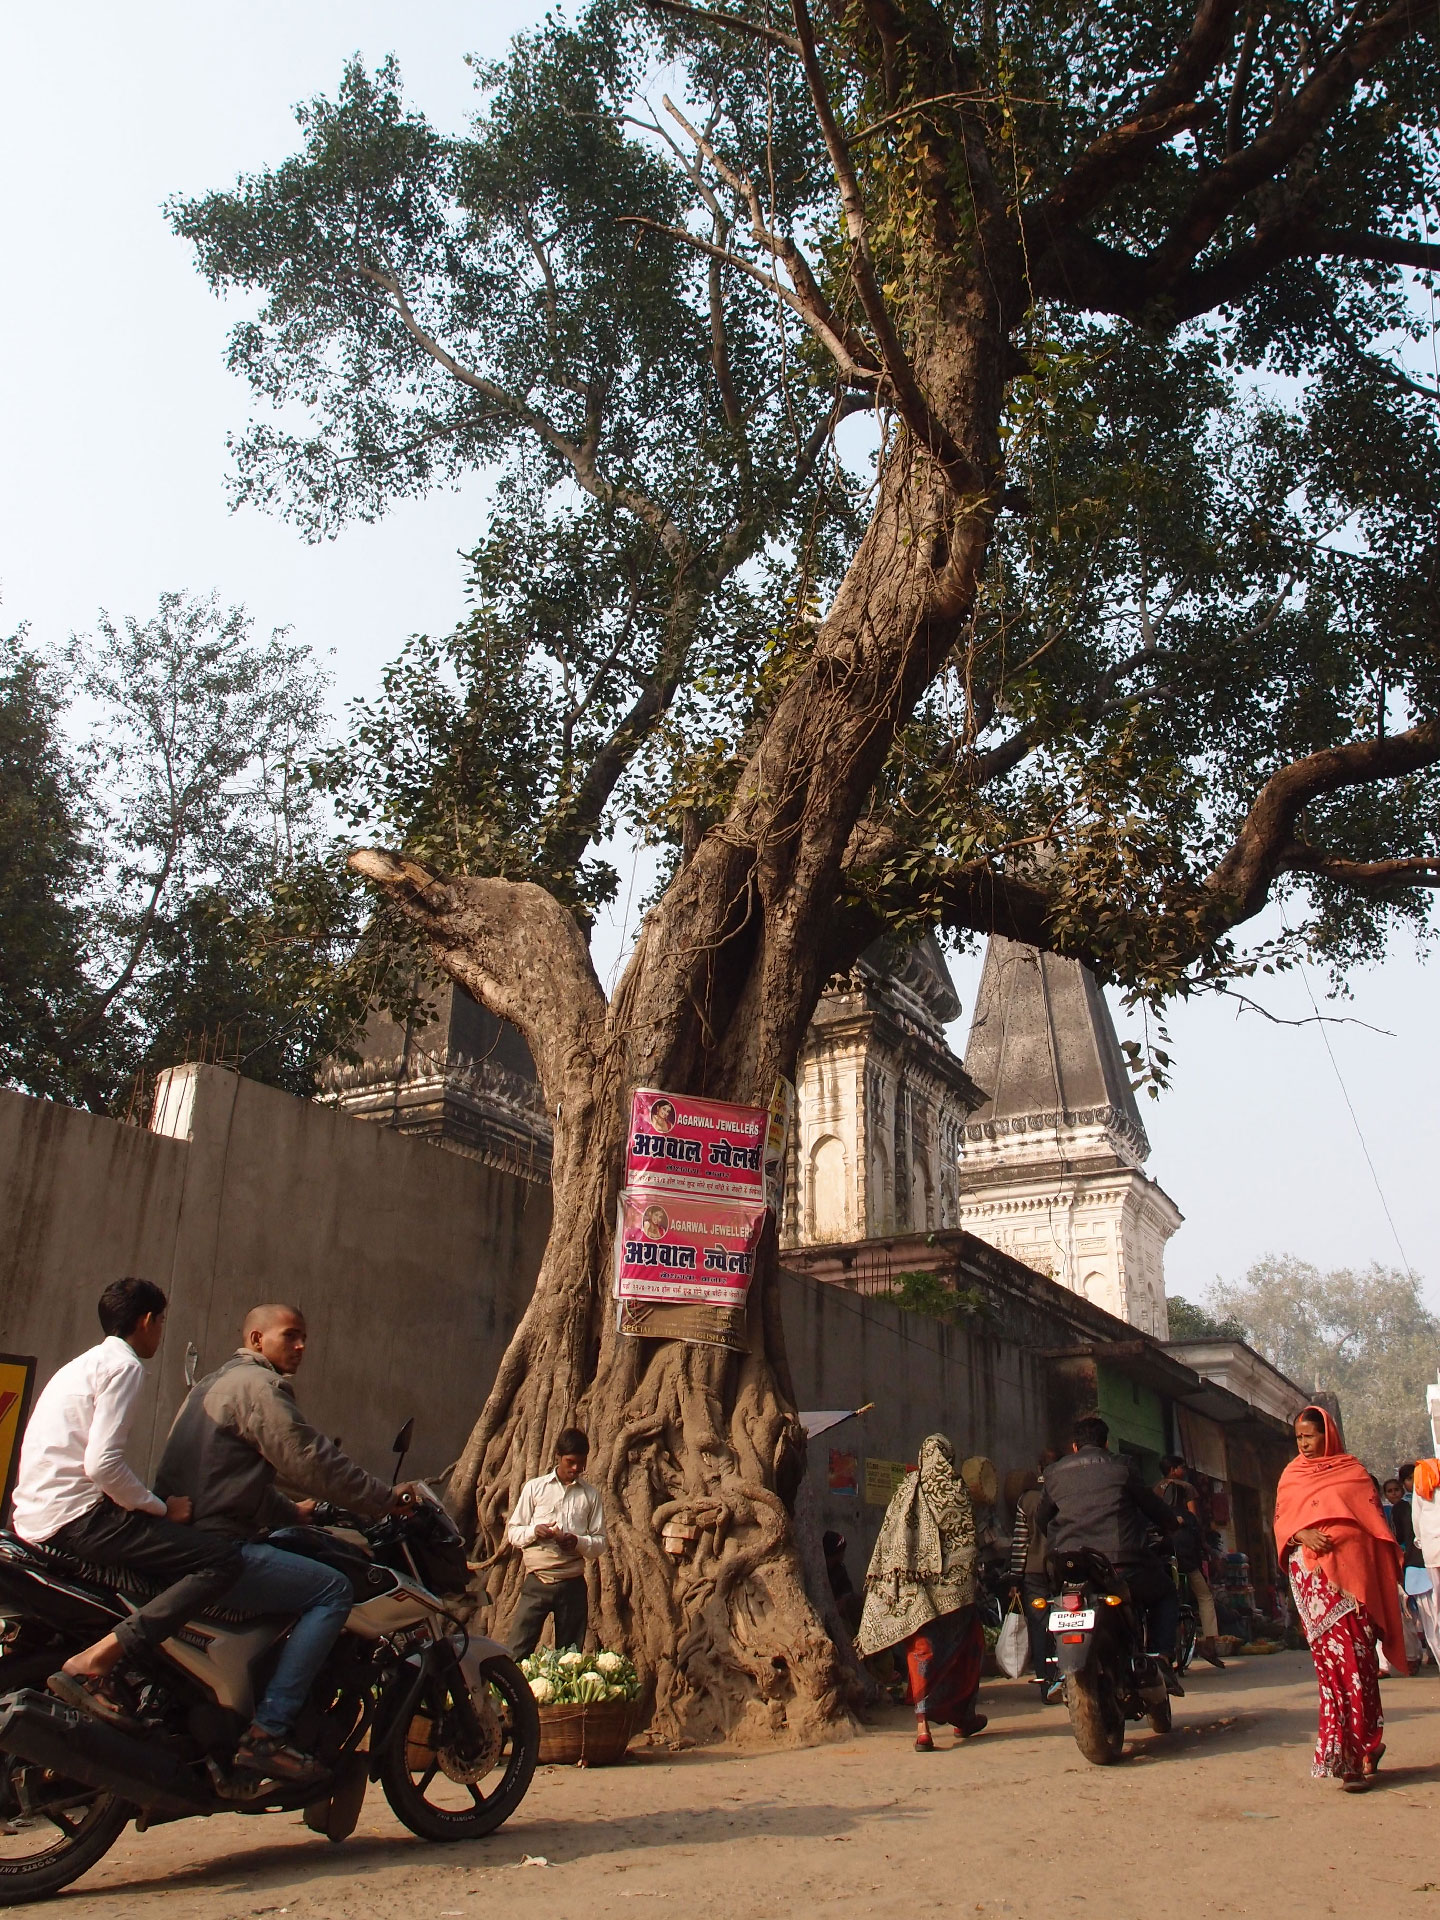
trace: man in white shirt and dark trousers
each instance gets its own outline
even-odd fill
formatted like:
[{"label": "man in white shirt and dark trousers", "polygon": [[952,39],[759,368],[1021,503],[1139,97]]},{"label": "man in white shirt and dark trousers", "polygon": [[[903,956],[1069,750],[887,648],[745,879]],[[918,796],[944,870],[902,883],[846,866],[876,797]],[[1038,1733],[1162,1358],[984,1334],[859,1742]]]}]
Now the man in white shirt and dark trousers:
[{"label": "man in white shirt and dark trousers", "polygon": [[68,1703],[109,1719],[125,1718],[125,1706],[112,1690],[110,1675],[119,1663],[159,1644],[233,1585],[243,1568],[239,1544],[190,1527],[191,1502],[185,1498],[162,1499],[147,1488],[125,1461],[125,1449],[148,1362],[159,1349],[167,1303],[163,1290],[145,1279],[124,1278],[105,1288],[97,1308],[105,1339],[58,1370],[38,1397],[23,1439],[13,1501],[13,1530],[23,1540],[105,1567],[123,1566],[171,1584],[118,1624],[114,1632],[66,1661],[47,1685]]},{"label": "man in white shirt and dark trousers", "polygon": [[590,1449],[584,1432],[570,1427],[557,1436],[553,1471],[525,1482],[507,1526],[507,1540],[523,1550],[525,1575],[517,1608],[510,1624],[510,1653],[518,1661],[534,1651],[547,1618],[553,1615],[556,1648],[583,1647],[588,1621],[588,1595],[584,1563],[600,1555],[605,1545],[603,1512],[599,1492],[582,1477]]}]

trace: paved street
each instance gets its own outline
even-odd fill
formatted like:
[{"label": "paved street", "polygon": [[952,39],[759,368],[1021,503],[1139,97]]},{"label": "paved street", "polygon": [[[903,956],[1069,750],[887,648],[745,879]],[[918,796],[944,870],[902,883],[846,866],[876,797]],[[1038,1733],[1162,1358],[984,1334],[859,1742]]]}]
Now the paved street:
[{"label": "paved street", "polygon": [[990,1730],[960,1750],[915,1755],[906,1713],[891,1711],[865,1735],[825,1749],[754,1756],[724,1751],[641,1757],[618,1769],[542,1769],[522,1810],[494,1840],[450,1849],[425,1845],[403,1832],[374,1789],[357,1834],[341,1848],[315,1838],[296,1819],[196,1821],[125,1839],[108,1861],[50,1910],[71,1920],[233,1920],[285,1915],[297,1920],[458,1920],[501,1913],[516,1920],[630,1920],[663,1913],[698,1920],[818,1914],[900,1920],[919,1912],[1120,1920],[1230,1914],[1434,1917],[1440,1910],[1440,1682],[1433,1673],[1385,1685],[1388,1750],[1380,1789],[1358,1797],[1308,1777],[1315,1702],[1307,1657],[1290,1653],[1196,1673],[1168,1740],[1137,1731],[1122,1766],[1100,1771],[1080,1760],[1062,1710],[1040,1708],[1023,1682],[986,1682]]}]

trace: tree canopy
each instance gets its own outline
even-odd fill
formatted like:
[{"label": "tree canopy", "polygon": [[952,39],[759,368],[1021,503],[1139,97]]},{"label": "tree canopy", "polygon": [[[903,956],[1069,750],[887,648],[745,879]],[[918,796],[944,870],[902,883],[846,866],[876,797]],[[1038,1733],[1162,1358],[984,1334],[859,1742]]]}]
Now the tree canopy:
[{"label": "tree canopy", "polygon": [[[495,509],[472,559],[473,614],[456,634],[411,643],[330,768],[357,818],[450,871],[537,879],[583,914],[615,886],[597,846],[621,822],[681,851],[724,817],[779,693],[812,656],[816,625],[873,510],[874,465],[897,433],[913,433],[997,510],[975,601],[891,744],[848,864],[857,923],[1013,928],[1157,995],[1243,968],[1233,931],[1279,895],[1336,970],[1379,951],[1396,925],[1424,926],[1436,878],[1440,681],[1440,400],[1425,373],[1437,176],[1435,23],[1416,5],[1315,17],[1305,8],[869,5],[779,25],[759,9],[656,3],[553,19],[478,77],[485,101],[467,134],[444,136],[404,101],[395,65],[348,67],[337,95],[302,109],[303,147],[282,166],[172,209],[211,283],[255,303],[232,337],[232,363],[271,404],[235,442],[238,495],[288,512],[312,535],[478,468],[495,475]],[[1007,291],[1004,387],[988,471],[948,445],[913,372],[932,329],[936,249],[989,248]]]},{"label": "tree canopy", "polygon": [[1376,1263],[1363,1270],[1322,1270],[1293,1256],[1270,1256],[1252,1266],[1241,1281],[1212,1287],[1207,1304],[1214,1312],[1243,1329],[1243,1337],[1305,1391],[1329,1391],[1339,1397],[1347,1446],[1381,1479],[1390,1477],[1401,1462],[1433,1453],[1425,1396],[1440,1364],[1440,1319],[1425,1306],[1416,1275]]},{"label": "tree canopy", "polygon": [[[307,650],[283,631],[259,638],[244,608],[168,592],[153,619],[100,620],[98,635],[49,655],[17,636],[5,643],[0,684],[0,896],[5,926],[0,1075],[35,1092],[124,1113],[157,1070],[184,1058],[222,1058],[254,1077],[309,1094],[322,1061],[343,1048],[379,979],[363,945],[361,903],[329,836],[310,764],[323,745],[324,681]],[[77,694],[93,720],[88,734],[68,731]]]}]

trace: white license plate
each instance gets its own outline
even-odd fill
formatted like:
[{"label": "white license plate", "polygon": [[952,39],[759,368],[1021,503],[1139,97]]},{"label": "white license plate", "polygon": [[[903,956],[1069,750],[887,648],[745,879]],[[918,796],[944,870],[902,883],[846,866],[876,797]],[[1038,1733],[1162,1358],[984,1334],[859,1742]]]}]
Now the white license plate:
[{"label": "white license plate", "polygon": [[1051,1611],[1048,1620],[1048,1628],[1050,1632],[1083,1631],[1094,1629],[1096,1614],[1092,1608],[1076,1611]]}]

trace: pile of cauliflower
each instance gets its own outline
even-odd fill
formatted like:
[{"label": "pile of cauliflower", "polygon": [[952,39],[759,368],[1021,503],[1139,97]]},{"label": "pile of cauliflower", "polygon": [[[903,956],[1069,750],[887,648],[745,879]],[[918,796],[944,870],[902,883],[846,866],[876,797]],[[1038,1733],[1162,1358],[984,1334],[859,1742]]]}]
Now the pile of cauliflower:
[{"label": "pile of cauliflower", "polygon": [[637,1698],[640,1691],[639,1677],[630,1659],[610,1649],[586,1655],[572,1648],[559,1652],[549,1648],[541,1649],[519,1662],[538,1704],[544,1705],[584,1704]]}]

